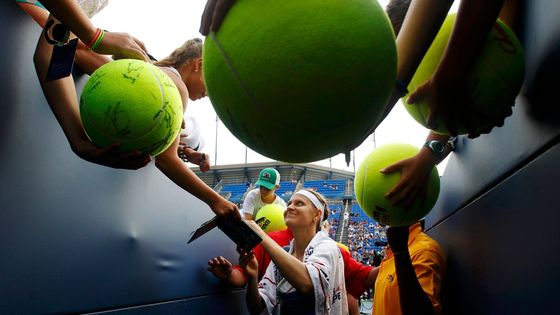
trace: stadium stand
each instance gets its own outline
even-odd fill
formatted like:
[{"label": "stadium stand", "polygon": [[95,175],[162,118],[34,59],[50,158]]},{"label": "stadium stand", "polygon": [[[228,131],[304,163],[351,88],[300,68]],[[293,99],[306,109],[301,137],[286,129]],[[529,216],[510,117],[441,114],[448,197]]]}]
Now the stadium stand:
[{"label": "stadium stand", "polygon": [[290,198],[296,188],[297,182],[293,181],[281,181],[280,183],[280,187],[276,192],[276,194],[282,198],[283,200],[287,202]]},{"label": "stadium stand", "polygon": [[326,179],[324,180],[311,180],[304,182],[304,187],[313,189],[325,196],[326,198],[339,200],[343,199],[346,185],[346,180],[342,179],[332,180]]},{"label": "stadium stand", "polygon": [[221,194],[232,202],[237,203],[235,204],[242,202],[244,196],[250,186],[250,185],[246,183],[241,183],[243,184],[228,184],[224,185],[220,192],[220,194]]},{"label": "stadium stand", "polygon": [[347,245],[351,251],[355,259],[366,264],[373,264],[377,265],[380,261],[384,254],[384,248],[387,243],[385,231],[385,227],[380,226],[378,222],[371,218],[356,203],[352,205],[348,221],[348,230]]}]

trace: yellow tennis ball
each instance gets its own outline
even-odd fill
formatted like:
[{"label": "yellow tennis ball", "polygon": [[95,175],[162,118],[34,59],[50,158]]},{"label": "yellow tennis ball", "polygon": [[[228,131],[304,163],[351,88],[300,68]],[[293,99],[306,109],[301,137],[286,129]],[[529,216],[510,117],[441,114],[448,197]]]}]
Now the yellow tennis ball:
[{"label": "yellow tennis ball", "polygon": [[439,193],[439,177],[437,169],[434,167],[431,172],[428,184],[426,200],[423,202],[419,199],[414,202],[410,208],[406,209],[402,207],[393,205],[390,200],[385,197],[385,194],[393,188],[398,182],[401,176],[400,172],[388,174],[383,174],[379,171],[394,163],[413,156],[419,152],[419,149],[409,144],[387,144],[376,149],[369,154],[361,163],[355,175],[354,186],[357,202],[367,215],[371,217],[379,223],[391,226],[403,226],[413,224],[426,215],[432,208],[437,200]]},{"label": "yellow tennis ball", "polygon": [[207,36],[204,45],[204,58],[203,69],[209,97],[219,117],[232,134],[253,150],[267,157],[288,162],[309,162],[323,159],[353,149],[352,145],[365,137],[381,116],[395,82],[396,68],[396,48],[394,34],[387,16],[376,0],[280,0],[276,1],[258,0],[244,0],[235,2],[218,31]]},{"label": "yellow tennis ball", "polygon": [[284,214],[285,210],[282,206],[275,204],[268,204],[259,209],[255,217],[255,222],[260,226],[262,230],[268,233],[288,229],[284,221]]},{"label": "yellow tennis ball", "polygon": [[[465,76],[468,82],[469,96],[468,103],[473,113],[484,113],[488,117],[482,118],[477,116],[472,118],[476,131],[480,133],[484,130],[493,127],[500,121],[511,114],[511,108],[514,104],[523,82],[525,65],[523,48],[514,33],[501,21],[497,20],[485,43],[483,48],[472,69],[469,73],[457,74]],[[427,81],[434,73],[443,55],[454,25],[456,14],[450,14],[445,20],[438,33],[415,73],[408,87],[409,91],[413,92],[416,88]],[[428,102],[418,102],[414,104],[406,104],[408,94],[403,99],[406,109],[415,120],[427,128],[429,109]],[[437,126],[434,131],[441,134],[449,134],[443,121],[437,121]],[[463,128],[458,130],[458,134],[466,134],[467,130]]]},{"label": "yellow tennis ball", "polygon": [[151,64],[143,61],[131,59],[124,59],[107,63],[95,71],[89,79],[83,89],[80,100],[80,108],[81,120],[88,135],[95,144],[103,148],[114,143],[120,143],[119,152],[127,152],[133,150],[138,150],[144,154],[155,156],[169,147],[180,132],[183,113],[182,99],[174,83],[162,70]]}]

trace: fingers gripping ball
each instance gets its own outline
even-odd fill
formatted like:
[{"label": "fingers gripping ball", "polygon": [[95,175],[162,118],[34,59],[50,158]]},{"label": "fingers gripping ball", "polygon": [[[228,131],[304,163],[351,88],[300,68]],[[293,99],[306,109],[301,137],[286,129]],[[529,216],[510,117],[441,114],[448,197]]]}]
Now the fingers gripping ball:
[{"label": "fingers gripping ball", "polygon": [[[483,49],[472,70],[467,76],[469,99],[471,106],[471,112],[477,116],[472,119],[477,132],[483,133],[484,129],[490,129],[510,115],[512,107],[523,82],[525,65],[523,48],[514,33],[502,22],[498,20],[489,35]],[[446,19],[412,79],[408,88],[410,92],[428,80],[433,74],[437,67],[444,52],[456,18],[456,14],[450,14]],[[429,111],[429,105],[425,102],[419,102],[415,104],[406,104],[407,94],[403,99],[406,109],[417,122],[428,128],[427,123]],[[443,134],[450,134],[442,121],[438,121],[434,131]],[[466,134],[468,130],[460,129],[458,134]]]},{"label": "fingers gripping ball", "polygon": [[262,230],[268,233],[288,229],[284,221],[284,215],[285,209],[279,205],[273,204],[268,204],[259,209],[255,217],[255,222],[260,226]]},{"label": "fingers gripping ball", "polygon": [[356,173],[354,184],[354,189],[358,203],[363,210],[371,217],[380,223],[392,226],[402,226],[414,223],[423,217],[432,209],[439,195],[439,176],[436,168],[434,167],[430,175],[427,191],[427,195],[425,200],[417,199],[408,210],[394,205],[384,196],[390,189],[396,185],[400,177],[400,173],[382,174],[380,170],[396,162],[413,156],[419,152],[419,149],[411,145],[405,144],[387,144],[376,149],[369,154],[361,164]]},{"label": "fingers gripping ball", "polygon": [[107,146],[113,143],[120,143],[119,151],[124,152],[135,150],[154,156],[165,150],[176,138],[181,128],[183,109],[181,97],[174,83],[165,73],[155,66],[139,60],[123,59],[105,64],[94,72],[84,87],[80,100],[80,112],[83,125],[88,135],[95,144],[101,147]]},{"label": "fingers gripping ball", "polygon": [[394,35],[387,16],[376,0],[347,0],[285,0],[279,1],[245,0],[235,2],[217,33],[210,33],[205,40],[203,71],[210,100],[223,123],[237,138],[253,150],[270,158],[290,162],[308,162],[323,159],[351,149],[348,144],[365,137],[381,115],[394,83],[396,68],[396,49]]}]

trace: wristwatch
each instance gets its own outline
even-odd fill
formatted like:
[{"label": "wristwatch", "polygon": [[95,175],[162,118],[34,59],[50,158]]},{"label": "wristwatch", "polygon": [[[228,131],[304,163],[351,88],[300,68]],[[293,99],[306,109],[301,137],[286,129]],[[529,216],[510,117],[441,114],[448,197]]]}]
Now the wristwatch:
[{"label": "wristwatch", "polygon": [[448,147],[449,146],[451,151],[453,151],[455,150],[458,139],[457,137],[452,136],[452,138],[451,136],[447,142]]},{"label": "wristwatch", "polygon": [[429,148],[434,156],[439,159],[443,157],[445,149],[445,145],[441,142],[436,140],[429,140],[424,143],[424,147],[425,147]]}]

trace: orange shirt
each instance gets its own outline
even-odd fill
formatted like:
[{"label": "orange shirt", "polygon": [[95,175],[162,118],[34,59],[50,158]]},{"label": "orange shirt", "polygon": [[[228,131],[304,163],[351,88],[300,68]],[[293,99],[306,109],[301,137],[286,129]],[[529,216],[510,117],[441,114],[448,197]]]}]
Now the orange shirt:
[{"label": "orange shirt", "polygon": [[[437,314],[441,312],[440,294],[441,280],[445,267],[445,260],[442,252],[438,244],[431,238],[421,231],[420,223],[416,223],[410,227],[408,247],[413,267],[418,278],[420,284],[430,299]],[[400,298],[398,288],[394,258],[390,249],[388,247],[386,257],[381,263],[375,286],[372,315],[401,315]]]}]

